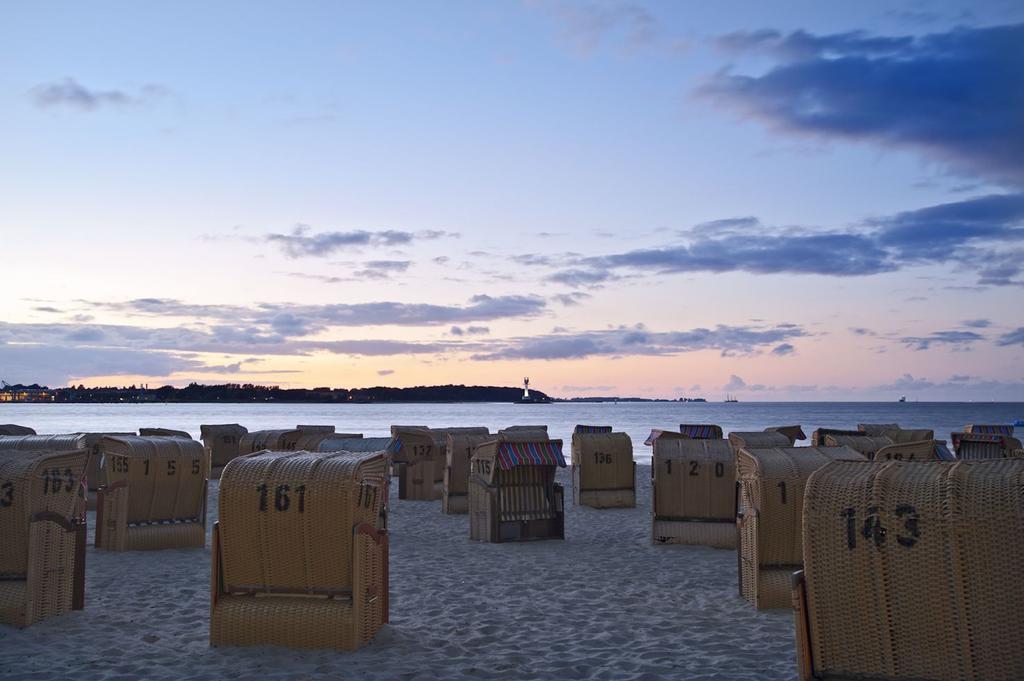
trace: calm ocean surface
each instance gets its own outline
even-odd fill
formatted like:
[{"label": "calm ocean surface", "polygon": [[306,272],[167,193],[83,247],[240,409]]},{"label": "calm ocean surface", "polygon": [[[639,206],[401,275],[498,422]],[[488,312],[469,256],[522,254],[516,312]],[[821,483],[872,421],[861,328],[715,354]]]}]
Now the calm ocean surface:
[{"label": "calm ocean surface", "polygon": [[[905,428],[932,428],[939,439],[948,439],[950,431],[959,430],[966,424],[1008,424],[1024,418],[1024,403],[792,403],[557,403],[546,405],[516,405],[503,403],[354,405],[272,404],[0,404],[0,423],[15,423],[30,426],[40,433],[87,431],[134,431],[141,427],[164,427],[187,431],[198,439],[200,423],[239,423],[251,430],[293,427],[298,424],[334,424],[339,432],[361,432],[366,436],[387,436],[391,424],[435,426],[487,426],[493,430],[515,424],[548,424],[551,436],[569,441],[575,423],[610,425],[631,435],[637,460],[649,460],[651,450],[642,443],[652,428],[677,429],[680,423],[711,423],[720,425],[726,431],[759,431],[769,426],[801,424],[808,435],[817,427],[855,428],[857,423],[898,423]],[[1017,428],[1019,438],[1024,428]]]}]

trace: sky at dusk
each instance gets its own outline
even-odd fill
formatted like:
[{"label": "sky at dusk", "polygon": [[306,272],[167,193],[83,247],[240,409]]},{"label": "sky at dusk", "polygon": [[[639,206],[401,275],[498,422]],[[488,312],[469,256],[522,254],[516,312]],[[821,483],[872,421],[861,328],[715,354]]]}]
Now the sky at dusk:
[{"label": "sky at dusk", "polygon": [[53,386],[249,382],[296,387],[442,384],[517,385],[523,376],[552,396],[620,395],[755,400],[1024,400],[1024,3],[1012,2],[575,3],[573,2],[8,3],[0,23],[0,220],[4,292],[0,299],[0,379]]}]

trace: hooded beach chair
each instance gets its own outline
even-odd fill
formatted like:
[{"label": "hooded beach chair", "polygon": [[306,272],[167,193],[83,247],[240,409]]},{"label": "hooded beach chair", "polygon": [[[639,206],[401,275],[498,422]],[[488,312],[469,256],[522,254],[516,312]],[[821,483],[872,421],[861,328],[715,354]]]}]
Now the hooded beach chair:
[{"label": "hooded beach chair", "polygon": [[802,513],[804,488],[810,475],[819,468],[835,460],[865,460],[861,454],[846,447],[782,447],[753,449],[741,448],[736,455],[738,488],[737,503],[739,593],[759,609],[786,608],[791,606],[791,577],[802,565]]},{"label": "hooded beach chair", "polygon": [[[571,445],[573,500],[575,504],[599,508],[632,508],[636,506],[636,464],[633,457],[633,444],[627,433],[612,433],[610,428],[597,432],[580,430],[581,426],[576,426]],[[583,428],[596,428],[590,425]]]},{"label": "hooded beach chair", "polygon": [[224,470],[220,485],[220,518],[214,527],[212,551],[210,645],[275,645],[299,648],[329,648],[353,650],[369,642],[388,618],[388,535],[377,526],[387,490],[387,458],[385,453],[317,452],[261,452],[232,460]]},{"label": "hooded beach chair", "polygon": [[404,427],[392,426],[392,464],[396,471],[399,479],[398,499],[403,500],[430,501],[441,499],[447,442],[447,436],[428,428]]},{"label": "hooded beach chair", "polygon": [[84,448],[66,451],[6,449],[0,452],[0,623],[18,627],[26,627],[44,619],[82,608],[84,604],[86,525],[80,511],[82,502],[80,490],[88,453]]},{"label": "hooded beach chair", "polygon": [[32,435],[37,434],[35,430],[29,427],[13,424],[0,424],[0,436],[9,436]]},{"label": "hooded beach chair", "polygon": [[187,439],[193,439],[190,433],[183,431],[172,429],[154,427],[149,428],[140,428],[138,434],[144,437],[173,437]]},{"label": "hooded beach chair", "polygon": [[564,494],[562,486],[555,482],[556,468],[565,467],[561,440],[540,439],[526,432],[500,435],[475,447],[471,461],[469,490],[470,539],[497,542],[564,538]]},{"label": "hooded beach chair", "polygon": [[658,437],[653,440],[652,473],[652,542],[659,544],[681,544],[704,545],[719,548],[736,548],[736,527],[735,500],[736,490],[735,457],[729,442],[723,439],[692,439],[681,434],[670,433],[668,437]]},{"label": "hooded beach chair", "polygon": [[693,439],[723,439],[723,432],[720,426],[712,424],[681,424],[679,427],[679,432]]},{"label": "hooded beach chair", "polygon": [[959,681],[1024,679],[1024,589],[1020,588],[1020,569],[1024,561],[1024,460],[1004,460],[918,463],[901,461],[828,464],[811,474],[805,493],[802,545],[803,571],[795,574],[793,592],[799,677],[803,681],[841,679]]},{"label": "hooded beach chair", "polygon": [[1003,458],[1011,456],[1014,451],[1021,448],[1021,442],[1016,438],[998,434],[968,433],[959,433],[953,432],[951,436],[955,454],[958,459],[970,460],[975,459]]},{"label": "hooded beach chair", "polygon": [[201,548],[205,546],[208,455],[202,444],[194,440],[174,437],[109,436],[103,439],[100,446],[104,461],[106,484],[98,490],[95,543],[97,548],[118,551],[175,548]]},{"label": "hooded beach chair", "polygon": [[470,463],[475,447],[484,442],[493,438],[492,435],[481,433],[449,433],[446,451],[446,465],[444,471],[442,494],[442,512],[448,514],[467,514],[469,509],[468,492]]},{"label": "hooded beach chair", "polygon": [[232,459],[240,455],[240,439],[249,432],[246,427],[236,424],[205,424],[200,426],[201,439],[207,452],[210,463],[210,479],[219,479],[224,466]]}]

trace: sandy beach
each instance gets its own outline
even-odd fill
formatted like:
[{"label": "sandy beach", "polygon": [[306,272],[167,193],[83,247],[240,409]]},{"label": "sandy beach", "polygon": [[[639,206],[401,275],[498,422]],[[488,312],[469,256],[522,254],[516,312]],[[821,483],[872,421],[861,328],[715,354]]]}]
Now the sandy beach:
[{"label": "sandy beach", "polygon": [[[792,617],[789,611],[758,612],[737,595],[735,552],[698,547],[652,546],[649,539],[650,468],[637,466],[638,507],[634,509],[596,511],[566,503],[566,540],[503,544],[469,542],[467,516],[443,516],[437,502],[398,501],[396,484],[391,489],[391,620],[369,646],[353,653],[262,648],[211,648],[208,644],[210,551],[205,549],[115,553],[94,550],[91,544],[95,518],[90,512],[86,608],[20,631],[0,624],[0,677],[27,681],[69,678],[115,680],[142,679],[268,679],[349,678],[423,680],[440,678],[519,679],[789,679],[795,676]],[[217,516],[218,486],[210,483],[210,524]],[[568,488],[567,470],[558,475]]]}]

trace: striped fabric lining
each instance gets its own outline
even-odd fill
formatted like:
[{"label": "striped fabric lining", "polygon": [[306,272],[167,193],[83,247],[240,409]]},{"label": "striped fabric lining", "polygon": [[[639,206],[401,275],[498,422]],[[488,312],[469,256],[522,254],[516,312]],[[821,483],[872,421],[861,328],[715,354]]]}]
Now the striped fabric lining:
[{"label": "striped fabric lining", "polygon": [[1014,430],[1014,426],[1010,425],[972,425],[970,428],[970,434],[985,434],[1009,436],[1013,436]]},{"label": "striped fabric lining", "polygon": [[973,433],[951,433],[951,438],[955,449],[959,448],[961,442],[972,442],[995,443],[1006,447],[1006,440],[1005,436],[997,434]]},{"label": "striped fabric lining", "polygon": [[723,437],[721,428],[717,425],[705,424],[680,424],[680,432],[694,439],[720,439]]},{"label": "striped fabric lining", "polygon": [[497,459],[499,467],[503,470],[509,470],[516,466],[528,466],[551,465],[565,467],[566,465],[561,449],[561,442],[546,442],[514,443],[508,442],[499,444],[497,452]]}]

